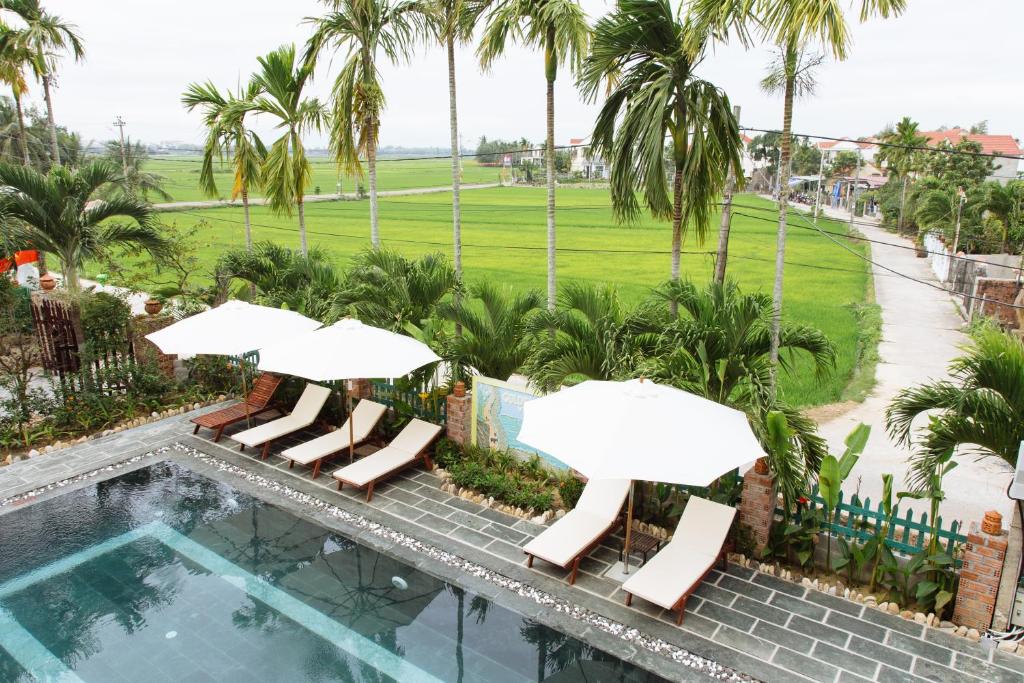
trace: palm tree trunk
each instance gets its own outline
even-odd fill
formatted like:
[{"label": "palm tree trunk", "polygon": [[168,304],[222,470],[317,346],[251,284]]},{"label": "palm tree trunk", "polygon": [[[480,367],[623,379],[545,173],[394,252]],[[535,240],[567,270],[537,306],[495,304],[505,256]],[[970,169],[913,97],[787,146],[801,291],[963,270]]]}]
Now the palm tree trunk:
[{"label": "palm tree trunk", "polygon": [[18,120],[19,136],[19,143],[23,158],[23,162],[26,167],[30,165],[30,159],[27,141],[27,133],[24,121],[24,117],[20,94],[17,90],[13,90],[13,97],[15,104],[16,112]]},{"label": "palm tree trunk", "polygon": [[308,256],[308,249],[304,211],[304,198],[300,195],[297,199],[297,206],[300,234],[300,238],[301,248],[303,256]]},{"label": "palm tree trunk", "polygon": [[368,173],[369,181],[371,234],[371,244],[374,249],[380,249],[380,243],[377,192],[376,157],[376,130],[369,136],[370,140],[368,145],[367,154]]},{"label": "palm tree trunk", "polygon": [[794,92],[796,48],[787,49],[787,60],[794,60],[793,64],[786,64],[786,80],[784,100],[784,118],[781,139],[780,164],[779,211],[776,257],[775,279],[773,290],[772,333],[770,349],[771,371],[771,388],[773,395],[777,388],[778,361],[781,329],[781,320],[788,201],[789,187],[791,147],[791,132]]},{"label": "palm tree trunk", "polygon": [[898,234],[903,235],[904,214],[905,198],[908,182],[908,177],[904,174],[902,181],[902,185],[898,223]]},{"label": "palm tree trunk", "polygon": [[[461,282],[462,278],[461,212],[460,207],[460,190],[461,152],[459,143],[457,105],[456,78],[454,48],[454,39],[453,35],[448,35],[446,41],[448,64],[449,107],[450,123],[450,143],[452,167],[453,244],[453,262],[457,279]],[[457,307],[461,298],[458,286],[454,294],[454,302]],[[456,335],[461,336],[462,326],[456,322],[455,329]]]},{"label": "palm tree trunk", "polygon": [[[735,183],[735,170],[730,167],[727,176],[726,186],[724,191],[715,272],[715,281],[720,284],[724,283],[728,254],[728,245],[731,228],[731,207]],[[738,126],[740,114],[740,108],[737,104],[732,110]]]},{"label": "palm tree trunk", "polygon": [[[681,272],[682,217],[682,212],[683,172],[677,162],[673,177],[673,204],[671,270],[670,276],[673,281],[679,280]],[[677,316],[678,307],[674,299],[670,304],[670,312],[673,317]]]},{"label": "palm tree trunk", "polygon": [[47,110],[47,117],[50,134],[51,150],[53,165],[60,166],[61,164],[58,139],[54,116],[50,86],[50,75],[44,74],[42,78],[42,82],[44,90],[44,97]]},{"label": "palm tree trunk", "polygon": [[[247,189],[243,188],[241,194],[243,209],[246,246],[247,252],[251,253],[253,245],[252,240],[251,228],[250,209]],[[303,236],[304,234],[304,227],[303,229]]]},{"label": "palm tree trunk", "polygon": [[549,75],[547,80],[546,153],[547,179],[547,301],[549,310],[555,310],[557,292],[556,285],[556,246],[555,201],[555,154],[554,131],[554,75]]}]

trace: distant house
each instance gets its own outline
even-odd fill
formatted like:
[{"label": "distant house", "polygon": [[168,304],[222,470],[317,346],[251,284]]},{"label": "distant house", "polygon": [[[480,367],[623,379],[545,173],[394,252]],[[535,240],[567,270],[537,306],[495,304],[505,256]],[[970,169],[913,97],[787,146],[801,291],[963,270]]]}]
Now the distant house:
[{"label": "distant house", "polygon": [[610,170],[606,162],[599,156],[593,155],[590,147],[584,145],[585,139],[573,138],[570,142],[570,173],[580,175],[588,179],[603,179],[607,180],[610,176]]},{"label": "distant house", "polygon": [[[928,146],[937,146],[945,143],[954,146],[964,139],[970,140],[980,144],[983,152],[987,154],[1000,154],[1020,157],[1022,153],[1019,141],[1010,135],[974,134],[959,128],[953,128],[948,130],[938,131],[928,131],[920,134],[928,138]],[[1018,177],[1021,168],[1019,159],[993,158],[994,171],[988,179],[1005,183]]]},{"label": "distant house", "polygon": [[530,164],[538,166],[544,166],[544,156],[545,143],[541,142],[530,146],[530,149],[519,154],[519,162],[525,164]]},{"label": "distant house", "polygon": [[743,149],[741,157],[741,166],[744,178],[748,181],[752,179],[755,169],[755,162],[753,158],[751,148],[752,138],[745,134],[740,135],[743,145]]},{"label": "distant house", "polygon": [[853,140],[846,138],[839,140],[818,141],[817,145],[824,157],[826,164],[830,163],[839,152],[848,152],[859,153],[864,163],[873,163],[876,154],[879,149],[876,138],[871,137],[861,140]]}]

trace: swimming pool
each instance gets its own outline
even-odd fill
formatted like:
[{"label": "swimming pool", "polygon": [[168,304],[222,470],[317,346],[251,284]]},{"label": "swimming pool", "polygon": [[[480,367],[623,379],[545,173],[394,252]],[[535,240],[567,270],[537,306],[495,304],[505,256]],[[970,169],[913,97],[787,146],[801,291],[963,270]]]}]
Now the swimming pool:
[{"label": "swimming pool", "polygon": [[0,681],[325,681],[560,681],[657,682],[663,679],[512,611],[359,544],[346,537],[171,462],[162,462],[0,515]]}]

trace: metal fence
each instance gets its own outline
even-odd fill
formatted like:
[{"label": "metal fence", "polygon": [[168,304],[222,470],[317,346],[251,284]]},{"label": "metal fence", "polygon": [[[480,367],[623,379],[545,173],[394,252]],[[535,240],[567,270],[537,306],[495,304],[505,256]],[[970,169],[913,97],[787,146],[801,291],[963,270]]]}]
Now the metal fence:
[{"label": "metal fence", "polygon": [[442,425],[446,422],[446,412],[447,402],[445,396],[436,391],[428,393],[421,393],[414,390],[405,390],[389,383],[373,381],[373,400],[400,411],[409,410],[419,418]]}]

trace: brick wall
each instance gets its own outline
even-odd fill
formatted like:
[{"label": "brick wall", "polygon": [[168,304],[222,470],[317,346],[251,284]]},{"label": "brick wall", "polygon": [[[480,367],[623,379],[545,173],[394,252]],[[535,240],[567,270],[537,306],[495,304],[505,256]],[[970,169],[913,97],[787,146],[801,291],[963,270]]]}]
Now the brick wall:
[{"label": "brick wall", "polygon": [[170,325],[175,322],[172,316],[166,315],[139,315],[133,319],[131,327],[132,343],[136,359],[141,363],[148,362],[154,362],[163,374],[170,378],[174,379],[174,362],[177,356],[170,354],[163,354],[156,345],[144,338],[145,336]]},{"label": "brick wall", "polygon": [[1021,288],[1015,279],[978,278],[975,285],[974,296],[980,298],[974,300],[972,308],[972,317],[980,314],[994,318],[1001,324],[1010,328],[1019,328],[1017,309],[1001,304],[1013,304]]},{"label": "brick wall", "polygon": [[[988,533],[975,521],[971,525],[964,551],[963,561],[953,617],[955,623],[982,631],[991,627],[992,623],[997,595],[1008,544],[1006,531],[999,527],[998,533]],[[987,513],[987,518],[994,513]]]},{"label": "brick wall", "polygon": [[353,400],[371,399],[372,401],[374,394],[373,385],[371,381],[367,379],[354,379],[356,380],[351,380],[350,391]]},{"label": "brick wall", "polygon": [[470,443],[472,422],[471,395],[466,391],[465,384],[461,381],[456,383],[452,393],[446,397],[447,406],[446,429],[447,436],[453,441],[464,445]]},{"label": "brick wall", "polygon": [[759,553],[767,544],[772,523],[774,519],[776,504],[776,495],[772,475],[765,473],[758,473],[755,468],[751,468],[744,476],[742,494],[738,514],[740,523],[748,527],[752,534],[755,551]]}]

